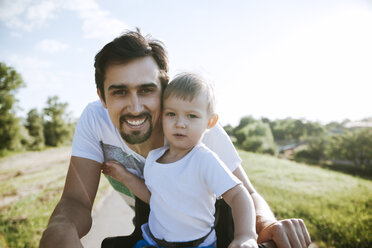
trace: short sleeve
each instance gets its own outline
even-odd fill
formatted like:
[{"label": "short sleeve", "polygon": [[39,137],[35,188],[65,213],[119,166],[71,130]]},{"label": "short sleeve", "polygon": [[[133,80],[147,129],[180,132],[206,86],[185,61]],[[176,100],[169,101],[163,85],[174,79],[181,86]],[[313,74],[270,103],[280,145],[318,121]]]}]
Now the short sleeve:
[{"label": "short sleeve", "polygon": [[234,171],[240,165],[242,161],[237,152],[229,137],[221,125],[219,123],[207,132],[205,134],[202,141],[208,148],[218,155],[218,156],[223,162],[230,170],[230,171]]},{"label": "short sleeve", "polygon": [[72,156],[75,156],[90,159],[102,163],[104,159],[101,146],[100,145],[100,130],[97,119],[97,113],[93,107],[90,103],[84,110],[79,120],[75,129],[72,146]]},{"label": "short sleeve", "polygon": [[221,195],[241,182],[226,166],[213,152],[207,152],[203,158],[203,166],[205,170],[203,172],[203,177],[211,192],[215,193],[217,197],[221,196]]}]

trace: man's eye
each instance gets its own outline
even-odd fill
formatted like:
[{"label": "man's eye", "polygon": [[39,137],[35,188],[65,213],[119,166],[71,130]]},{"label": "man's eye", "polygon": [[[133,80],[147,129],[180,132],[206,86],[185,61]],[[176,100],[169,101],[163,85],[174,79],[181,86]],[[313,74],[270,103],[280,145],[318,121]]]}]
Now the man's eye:
[{"label": "man's eye", "polygon": [[141,91],[138,93],[145,94],[153,92],[153,89],[149,88],[144,88],[139,90]]},{"label": "man's eye", "polygon": [[124,90],[117,90],[112,93],[115,95],[125,95],[127,92]]},{"label": "man's eye", "polygon": [[198,118],[198,116],[193,114],[189,114],[188,117],[189,118],[191,119]]}]

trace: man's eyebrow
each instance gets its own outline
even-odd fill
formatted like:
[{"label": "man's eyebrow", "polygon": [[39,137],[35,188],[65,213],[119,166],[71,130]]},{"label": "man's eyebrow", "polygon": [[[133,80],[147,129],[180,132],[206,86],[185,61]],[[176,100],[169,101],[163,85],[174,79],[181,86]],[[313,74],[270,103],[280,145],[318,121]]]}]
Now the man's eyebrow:
[{"label": "man's eyebrow", "polygon": [[128,87],[126,85],[122,84],[113,84],[109,86],[108,90],[123,89],[128,89]]},{"label": "man's eyebrow", "polygon": [[[129,89],[129,87],[127,85],[123,84],[113,84],[109,86],[108,90],[111,91],[109,90],[124,89]],[[146,83],[138,85],[137,88],[150,88],[154,87],[155,88],[159,86],[155,83],[151,82],[150,83]]]},{"label": "man's eyebrow", "polygon": [[151,82],[151,83],[142,84],[137,87],[140,88],[144,88],[153,87],[157,87],[159,86],[155,83]]}]

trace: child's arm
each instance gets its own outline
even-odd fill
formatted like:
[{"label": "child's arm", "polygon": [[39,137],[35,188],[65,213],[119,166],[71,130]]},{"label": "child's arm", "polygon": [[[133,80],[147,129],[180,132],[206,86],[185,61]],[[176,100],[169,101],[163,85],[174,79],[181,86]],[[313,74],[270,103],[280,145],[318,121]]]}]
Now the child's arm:
[{"label": "child's arm", "polygon": [[258,247],[256,238],[255,225],[255,214],[253,202],[248,192],[241,183],[227,191],[222,195],[224,199],[231,208],[234,222],[234,239],[228,248],[241,247]]},{"label": "child's arm", "polygon": [[143,201],[149,204],[151,193],[145,184],[144,180],[131,173],[118,162],[116,161],[108,161],[103,163],[102,168],[102,173],[103,173],[126,185],[131,192],[132,192],[139,198]]}]

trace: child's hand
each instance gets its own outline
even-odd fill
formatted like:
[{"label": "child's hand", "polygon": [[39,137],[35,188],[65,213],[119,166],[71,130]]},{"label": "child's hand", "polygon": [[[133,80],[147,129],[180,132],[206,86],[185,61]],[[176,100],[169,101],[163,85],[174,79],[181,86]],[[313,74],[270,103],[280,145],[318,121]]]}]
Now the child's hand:
[{"label": "child's hand", "polygon": [[238,238],[234,238],[234,239],[230,244],[228,247],[229,248],[258,248],[257,240],[253,238],[241,237],[236,237]]},{"label": "child's hand", "polygon": [[125,181],[126,177],[130,172],[123,166],[118,162],[116,161],[107,161],[103,163],[102,168],[102,173],[111,177],[119,181]]}]

